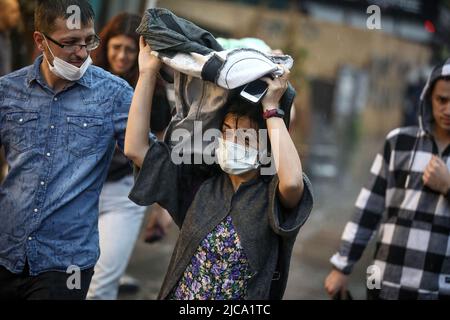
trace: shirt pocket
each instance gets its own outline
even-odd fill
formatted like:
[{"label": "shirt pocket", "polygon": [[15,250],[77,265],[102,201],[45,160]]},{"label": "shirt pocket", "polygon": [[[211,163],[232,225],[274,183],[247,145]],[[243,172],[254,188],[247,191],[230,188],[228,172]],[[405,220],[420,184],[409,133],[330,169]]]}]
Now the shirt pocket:
[{"label": "shirt pocket", "polygon": [[83,116],[75,116],[69,115],[67,118],[68,131],[67,138],[67,144],[69,152],[70,152],[77,157],[84,157],[92,155],[98,151],[99,139],[102,133],[103,125],[103,119],[97,117]]},{"label": "shirt pocket", "polygon": [[4,126],[5,130],[5,142],[8,143],[10,148],[14,149],[17,153],[22,153],[31,149],[36,146],[37,138],[36,132],[38,123],[39,115],[37,112],[13,112],[5,115],[5,122]]}]

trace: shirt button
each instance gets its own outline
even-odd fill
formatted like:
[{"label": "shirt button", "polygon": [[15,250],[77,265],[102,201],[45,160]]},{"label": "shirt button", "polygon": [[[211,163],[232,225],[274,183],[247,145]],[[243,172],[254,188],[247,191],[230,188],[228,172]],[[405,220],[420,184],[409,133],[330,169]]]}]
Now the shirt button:
[{"label": "shirt button", "polygon": [[29,237],[28,240],[31,241],[34,239],[31,237]]},{"label": "shirt button", "polygon": [[46,185],[45,184],[44,180],[43,182],[42,180],[40,184],[42,185],[40,186],[42,186]]},{"label": "shirt button", "polygon": [[22,123],[24,121],[22,117],[20,120],[19,118],[19,122]]},{"label": "shirt button", "polygon": [[34,209],[34,212],[37,213],[38,211],[38,209]]},{"label": "shirt button", "polygon": [[54,101],[58,101],[58,98],[56,97],[55,96]]},{"label": "shirt button", "polygon": [[46,156],[49,157],[51,156],[51,153],[47,153]]},{"label": "shirt button", "polygon": [[55,126],[53,125],[49,128],[54,129],[55,129]]},{"label": "shirt button", "polygon": [[83,127],[85,127],[86,129],[87,125],[86,122],[85,124],[84,122]]}]

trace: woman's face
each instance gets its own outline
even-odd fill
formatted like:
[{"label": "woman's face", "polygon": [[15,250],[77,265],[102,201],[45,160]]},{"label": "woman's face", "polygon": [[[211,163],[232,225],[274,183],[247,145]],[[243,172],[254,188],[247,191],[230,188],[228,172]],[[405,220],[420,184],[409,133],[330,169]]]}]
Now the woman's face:
[{"label": "woman's face", "polygon": [[111,71],[113,73],[117,75],[122,76],[129,72],[137,63],[138,51],[135,41],[131,38],[123,35],[119,35],[110,39],[108,43],[108,49],[107,56]]},{"label": "woman's face", "polygon": [[235,114],[228,113],[225,118],[222,127],[222,138],[231,142],[237,143],[247,148],[250,147],[257,150],[258,148],[258,132],[257,127],[249,118],[244,116],[238,118]]}]

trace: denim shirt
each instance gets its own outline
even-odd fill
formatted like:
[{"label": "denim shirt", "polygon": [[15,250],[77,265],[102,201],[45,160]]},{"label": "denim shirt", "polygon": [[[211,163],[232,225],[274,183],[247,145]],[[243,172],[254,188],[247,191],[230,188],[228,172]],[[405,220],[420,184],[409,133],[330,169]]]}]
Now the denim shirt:
[{"label": "denim shirt", "polygon": [[4,146],[10,171],[0,190],[0,265],[15,273],[21,273],[27,260],[31,276],[50,271],[67,271],[68,267],[74,265],[83,270],[94,266],[99,256],[98,216],[99,197],[116,144],[123,150],[126,123],[133,93],[133,89],[124,81],[97,67],[91,66],[82,79],[56,95],[45,82],[39,70],[43,60],[41,55],[32,65],[0,79],[0,145]]}]

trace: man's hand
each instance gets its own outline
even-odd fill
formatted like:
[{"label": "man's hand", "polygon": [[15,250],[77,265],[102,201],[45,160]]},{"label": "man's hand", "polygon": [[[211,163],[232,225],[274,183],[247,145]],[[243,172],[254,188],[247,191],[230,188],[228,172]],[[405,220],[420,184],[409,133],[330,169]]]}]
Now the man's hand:
[{"label": "man's hand", "polygon": [[335,269],[333,269],[327,277],[325,281],[325,288],[328,294],[331,298],[334,298],[337,293],[341,293],[341,298],[344,298],[347,291],[348,281],[348,276],[339,271]]},{"label": "man's hand", "polygon": [[268,84],[268,91],[262,101],[263,111],[265,111],[279,107],[279,103],[282,97],[286,91],[288,87],[288,81],[290,73],[288,69],[283,66],[281,66],[284,70],[283,76],[273,79],[266,77],[260,79],[264,81]]},{"label": "man's hand", "polygon": [[152,51],[151,46],[147,45],[143,37],[141,35],[140,40],[140,51],[138,61],[140,74],[148,73],[156,75],[159,71],[161,67],[162,63],[158,58],[151,53]]},{"label": "man's hand", "polygon": [[440,193],[444,195],[449,191],[450,187],[450,173],[447,166],[443,161],[443,160],[438,157],[434,155],[428,165],[423,175],[423,179],[424,185],[430,188],[435,191]]}]

